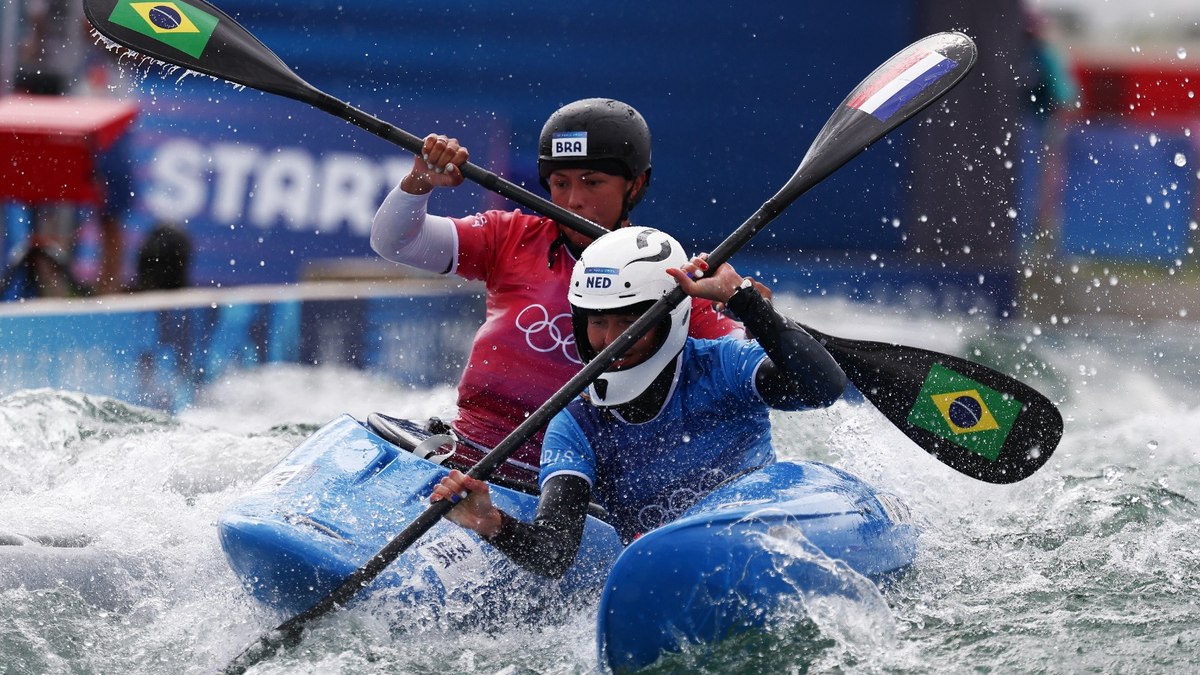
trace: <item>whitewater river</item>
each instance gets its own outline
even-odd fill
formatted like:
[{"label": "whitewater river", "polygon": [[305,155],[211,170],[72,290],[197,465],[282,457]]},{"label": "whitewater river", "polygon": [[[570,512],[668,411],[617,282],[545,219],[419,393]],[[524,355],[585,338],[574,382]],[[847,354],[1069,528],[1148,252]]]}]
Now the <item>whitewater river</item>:
[{"label": "whitewater river", "polygon": [[[1200,445],[1200,362],[1193,323],[1134,326],[1116,321],[988,324],[981,319],[849,305],[828,299],[790,302],[794,315],[833,335],[902,342],[965,356],[1020,376],[1062,405],[1067,433],[1045,468],[1016,486],[993,486],[960,475],[928,457],[868,405],[841,403],[826,411],[776,416],[780,455],[827,460],[902,495],[922,528],[919,558],[909,574],[890,590],[845,602],[811,602],[808,619],[790,617],[777,631],[740,640],[703,657],[687,654],[657,668],[656,672],[766,673],[809,672],[1184,672],[1200,660]],[[339,413],[445,414],[453,403],[452,389],[412,390],[364,373],[340,370],[275,367],[231,376],[205,392],[196,407],[174,416],[71,392],[34,389],[0,398],[0,535],[55,536],[84,546],[41,559],[37,546],[0,548],[0,673],[211,673],[280,619],[248,599],[225,563],[214,525],[221,511],[308,434]],[[588,609],[554,627],[482,635],[400,616],[396,608],[370,604],[323,619],[300,647],[255,668],[255,673],[586,673],[595,665],[593,618]],[[79,570],[71,588],[41,583],[50,567]]]}]

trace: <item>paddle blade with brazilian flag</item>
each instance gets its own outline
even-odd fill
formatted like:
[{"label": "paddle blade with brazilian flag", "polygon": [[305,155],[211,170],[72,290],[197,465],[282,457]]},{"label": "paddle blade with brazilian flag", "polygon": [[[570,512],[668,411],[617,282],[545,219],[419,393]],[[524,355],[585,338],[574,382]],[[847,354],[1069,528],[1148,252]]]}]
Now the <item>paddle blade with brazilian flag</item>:
[{"label": "paddle blade with brazilian flag", "polygon": [[196,72],[265,91],[295,98],[309,95],[313,88],[296,75],[266,47],[225,13],[209,3],[184,0],[83,0],[85,15],[99,33],[118,45],[159,61],[184,67]]},{"label": "paddle blade with brazilian flag", "polygon": [[969,476],[992,483],[1013,483],[1031,475],[1048,460],[1063,435],[1063,422],[1060,412],[1044,395],[1016,379],[965,359],[912,347],[899,347],[884,343],[829,337],[805,326],[841,365],[857,389],[906,435],[945,464]]}]

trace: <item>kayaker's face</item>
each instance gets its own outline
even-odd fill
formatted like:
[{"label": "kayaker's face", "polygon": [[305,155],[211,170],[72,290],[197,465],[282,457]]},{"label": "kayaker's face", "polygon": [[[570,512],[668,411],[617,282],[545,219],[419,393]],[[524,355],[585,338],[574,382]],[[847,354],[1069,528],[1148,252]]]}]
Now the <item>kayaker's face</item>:
[{"label": "kayaker's face", "polygon": [[[600,314],[588,317],[587,326],[587,336],[592,348],[598,353],[614,341],[622,334],[639,318],[639,314]],[[635,366],[643,361],[653,353],[656,344],[659,327],[655,326],[632,345],[623,356],[612,364],[608,370],[613,371]]]},{"label": "kayaker's face", "polygon": [[[621,176],[604,173],[593,169],[575,168],[564,168],[553,171],[547,179],[553,203],[610,230],[618,228],[626,197],[633,190],[640,189],[640,182],[646,179],[641,175],[633,182]],[[560,225],[560,230],[576,250],[583,250],[593,239]]]}]

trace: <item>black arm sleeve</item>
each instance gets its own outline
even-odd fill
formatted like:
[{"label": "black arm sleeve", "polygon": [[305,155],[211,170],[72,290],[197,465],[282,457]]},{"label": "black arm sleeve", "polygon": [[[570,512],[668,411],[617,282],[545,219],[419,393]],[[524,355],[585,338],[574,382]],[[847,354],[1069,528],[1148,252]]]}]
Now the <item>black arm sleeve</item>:
[{"label": "black arm sleeve", "polygon": [[499,532],[486,540],[519,565],[539,575],[560,579],[574,561],[580,546],[591,490],[589,483],[581,477],[563,474],[550,477],[543,486],[537,510],[532,523],[525,523],[501,511],[502,526]]},{"label": "black arm sleeve", "polygon": [[843,393],[847,381],[844,372],[822,345],[794,321],[776,312],[772,305],[753,288],[744,288],[736,291],[727,304],[764,348],[768,356],[757,372],[755,384],[764,401],[772,407],[786,409],[827,407]]}]

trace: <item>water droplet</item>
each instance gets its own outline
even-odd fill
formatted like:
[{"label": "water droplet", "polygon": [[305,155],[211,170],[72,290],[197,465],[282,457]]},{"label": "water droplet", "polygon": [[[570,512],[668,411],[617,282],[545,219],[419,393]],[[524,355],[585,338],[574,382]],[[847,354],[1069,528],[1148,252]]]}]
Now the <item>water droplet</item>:
[{"label": "water droplet", "polygon": [[1176,153],[1174,157],[1174,164],[1178,167],[1184,167],[1187,162],[1185,155],[1182,153]]},{"label": "water droplet", "polygon": [[1176,52],[1177,57],[1182,60],[1187,58],[1187,52],[1185,47],[1179,47]]}]

